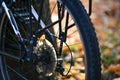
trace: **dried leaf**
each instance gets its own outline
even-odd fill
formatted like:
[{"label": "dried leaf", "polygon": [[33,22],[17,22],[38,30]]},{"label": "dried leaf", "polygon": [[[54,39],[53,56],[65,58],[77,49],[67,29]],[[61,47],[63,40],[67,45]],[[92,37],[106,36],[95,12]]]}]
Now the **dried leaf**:
[{"label": "dried leaf", "polygon": [[116,64],[118,65],[110,65],[108,69],[109,71],[114,73],[119,76],[120,76],[120,64]]}]

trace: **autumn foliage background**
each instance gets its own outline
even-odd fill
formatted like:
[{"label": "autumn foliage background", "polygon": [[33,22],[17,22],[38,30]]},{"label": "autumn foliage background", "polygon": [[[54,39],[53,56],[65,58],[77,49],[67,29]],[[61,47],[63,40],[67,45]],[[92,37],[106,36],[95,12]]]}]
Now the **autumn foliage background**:
[{"label": "autumn foliage background", "polygon": [[[115,79],[120,80],[120,51],[120,0],[93,0],[92,13],[92,15],[90,16],[95,28],[97,35],[100,47],[101,54],[102,66],[102,74],[103,80],[110,80]],[[88,5],[87,2],[89,0],[82,0],[83,4],[86,6],[86,10]]]},{"label": "autumn foliage background", "polygon": [[[92,13],[90,17],[93,24],[95,28],[96,33],[98,38],[100,50],[101,52],[101,59],[102,67],[101,65],[102,71],[101,70],[102,74],[102,80],[111,80],[115,79],[120,80],[120,0],[91,0],[93,1],[92,4]],[[88,4],[89,0],[81,0],[84,5],[86,9],[87,11],[88,9]],[[81,46],[80,44],[79,47]]]},{"label": "autumn foliage background", "polygon": [[[90,17],[93,24],[95,28],[95,32],[96,32],[99,43],[100,50],[101,54],[101,63],[102,63],[101,67],[102,71],[101,70],[102,76],[102,80],[120,80],[120,0],[91,0],[93,1],[92,4],[92,13]],[[87,11],[88,11],[88,8],[89,0],[81,0]],[[84,78],[82,78],[82,76],[78,76],[80,77],[78,80],[84,80]],[[70,72],[74,74],[74,75],[78,75],[73,73],[77,73],[75,72]],[[78,49],[78,46],[77,47]]]}]

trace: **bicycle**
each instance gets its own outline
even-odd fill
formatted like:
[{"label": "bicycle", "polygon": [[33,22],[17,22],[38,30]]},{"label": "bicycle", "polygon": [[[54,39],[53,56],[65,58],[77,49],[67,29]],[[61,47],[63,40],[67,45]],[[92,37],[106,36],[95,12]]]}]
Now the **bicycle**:
[{"label": "bicycle", "polygon": [[[80,79],[75,75],[84,72],[86,76],[84,76],[86,80],[100,80],[101,78],[101,74],[100,54],[97,40],[95,32],[92,24],[89,18],[89,16],[82,4],[79,0],[49,0],[49,4],[45,4],[45,0],[0,0],[0,1],[2,8],[2,17],[0,25],[0,69],[1,73],[0,74],[0,78],[3,80],[42,80],[54,80],[62,78],[62,79],[66,79],[69,75],[73,77],[74,77],[75,80],[76,80]],[[50,32],[49,28],[53,28],[55,32]],[[85,66],[85,70],[80,70],[81,66]],[[49,11],[43,11],[47,9],[46,8],[45,6],[51,6],[47,10]],[[83,53],[84,57],[85,58],[81,58],[81,53],[82,55]],[[79,45],[79,47],[73,47],[77,45]],[[47,16],[48,12],[51,15]],[[81,63],[81,59],[85,62],[83,63],[82,61]],[[48,22],[51,18],[52,21]],[[77,68],[73,66],[78,66]],[[72,80],[73,79],[70,78],[68,79]],[[36,8],[36,6],[38,7],[40,8]],[[42,15],[44,14],[45,16]],[[80,37],[79,39],[77,38]]]}]

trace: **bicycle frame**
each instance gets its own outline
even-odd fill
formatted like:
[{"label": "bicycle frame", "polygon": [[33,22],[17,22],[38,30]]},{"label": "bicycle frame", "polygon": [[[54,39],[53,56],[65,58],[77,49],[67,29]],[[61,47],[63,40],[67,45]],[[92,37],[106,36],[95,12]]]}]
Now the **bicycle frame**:
[{"label": "bicycle frame", "polygon": [[89,0],[89,13],[88,11],[89,17],[91,15],[92,11],[92,0]]},{"label": "bicycle frame", "polygon": [[[19,32],[18,26],[12,13],[10,9],[9,8],[12,4],[12,3],[17,1],[15,0],[11,0],[9,4],[6,4],[4,0],[0,0],[1,5],[2,3],[2,7],[3,7],[5,12],[7,16],[14,31],[20,43],[27,53],[30,53],[28,52],[27,52],[27,48],[25,44],[24,45],[24,40],[21,35],[20,30]],[[41,29],[36,32],[35,36],[37,36],[37,35],[42,33],[40,32],[46,32],[46,34],[50,37],[50,41],[53,42],[55,42],[53,38],[53,37],[48,29],[49,28],[53,25],[54,25],[60,21],[62,19],[60,19],[52,24],[48,26],[47,27],[41,19],[39,21],[39,16],[36,11],[31,4],[30,2],[29,4],[30,8],[29,6],[30,16],[29,17],[31,22],[31,15],[33,15],[33,17],[37,20],[35,21],[39,22],[39,24],[41,27]],[[32,26],[30,23],[30,35],[31,35],[30,39],[31,47],[33,47],[33,41],[34,43],[33,39],[34,37],[33,38],[32,27]],[[92,10],[92,0],[89,0],[89,12],[88,13],[90,17]],[[30,57],[31,54],[32,53],[28,54]],[[55,45],[54,45],[55,47],[57,46]],[[35,42],[36,44],[36,39]]]},{"label": "bicycle frame", "polygon": [[[101,70],[100,57],[99,47],[94,29],[89,17],[91,15],[92,9],[92,0],[89,0],[89,8],[88,13],[85,9],[84,6],[80,0],[47,0],[44,2],[45,0],[0,0],[0,4],[2,5],[2,16],[0,28],[0,73],[0,78],[3,78],[4,80],[15,79],[22,79],[26,80],[31,79],[38,80],[38,77],[40,80],[43,79],[50,79],[55,77],[57,79],[61,78],[68,79],[70,71],[72,69],[80,75],[82,70],[82,73],[85,73],[84,78],[87,80],[92,80],[96,79],[96,75],[100,80],[101,76],[100,74]],[[55,32],[51,33],[48,29],[52,27]],[[82,68],[81,70],[81,66],[85,66],[83,70]],[[57,75],[55,74],[57,71]],[[77,77],[73,78],[76,79]],[[44,37],[47,36],[46,38]]]},{"label": "bicycle frame", "polygon": [[[20,30],[19,32],[18,26],[12,13],[10,9],[8,8],[6,3],[4,2],[6,1],[0,1],[2,5],[2,7],[3,7],[6,14],[9,20],[14,32],[17,37],[19,42],[25,50],[27,54],[26,55],[28,56],[26,60],[30,61],[30,55],[33,53],[29,53],[30,51],[29,52],[24,42],[24,40],[21,35]],[[35,37],[34,38],[32,33],[31,31],[30,33],[31,37],[30,42],[32,47],[33,46],[33,42],[34,42],[33,40],[35,40],[35,42],[36,43],[37,42],[36,39],[34,39],[32,39],[38,37],[38,34],[41,34],[41,32],[44,32],[48,35],[51,42],[55,42],[53,38],[53,37],[48,29],[50,26],[46,27],[46,26],[42,20],[40,18],[40,21],[39,21],[39,16],[35,10],[32,5],[30,5],[31,7],[30,6],[31,11],[30,9],[31,13],[38,23],[38,20],[39,22],[40,27],[41,25],[41,30],[36,31]],[[20,60],[21,59],[17,57],[9,54],[9,53],[0,52],[0,55],[9,56],[7,57],[12,57],[12,58]],[[21,61],[23,61],[22,58]],[[55,46],[57,45],[52,45]],[[31,26],[30,28],[32,28]]]}]

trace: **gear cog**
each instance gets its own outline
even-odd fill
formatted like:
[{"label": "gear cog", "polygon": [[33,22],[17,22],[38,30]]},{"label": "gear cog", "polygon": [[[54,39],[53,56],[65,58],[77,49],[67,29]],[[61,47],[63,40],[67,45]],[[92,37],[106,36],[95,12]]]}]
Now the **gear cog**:
[{"label": "gear cog", "polygon": [[39,59],[37,62],[36,69],[37,72],[42,75],[47,76],[51,76],[53,72],[54,72],[56,68],[57,62],[56,52],[52,44],[46,39],[45,39],[41,41],[39,39],[35,48],[34,46],[34,54],[36,54]]}]

